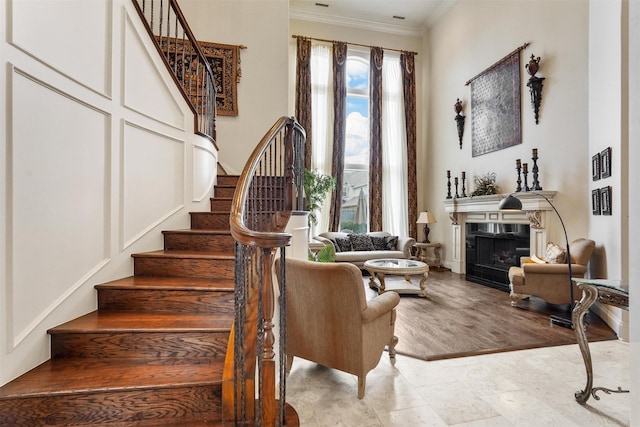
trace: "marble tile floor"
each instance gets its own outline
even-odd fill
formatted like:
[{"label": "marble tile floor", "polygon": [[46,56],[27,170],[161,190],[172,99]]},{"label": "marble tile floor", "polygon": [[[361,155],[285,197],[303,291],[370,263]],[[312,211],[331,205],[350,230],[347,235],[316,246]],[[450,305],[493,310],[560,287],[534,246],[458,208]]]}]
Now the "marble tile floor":
[{"label": "marble tile floor", "polygon": [[[577,345],[561,346],[427,362],[397,354],[395,362],[391,362],[385,351],[378,366],[368,374],[364,399],[357,400],[357,380],[355,376],[321,366],[296,357],[287,381],[287,401],[297,410],[302,427],[329,426],[365,427],[370,426],[559,426],[630,426],[631,393],[609,395],[599,392],[600,400],[590,398],[584,407],[575,401],[574,392],[584,388],[586,381],[586,371]],[[620,341],[590,342],[594,373],[594,386],[629,389],[630,356],[628,343]]]}]

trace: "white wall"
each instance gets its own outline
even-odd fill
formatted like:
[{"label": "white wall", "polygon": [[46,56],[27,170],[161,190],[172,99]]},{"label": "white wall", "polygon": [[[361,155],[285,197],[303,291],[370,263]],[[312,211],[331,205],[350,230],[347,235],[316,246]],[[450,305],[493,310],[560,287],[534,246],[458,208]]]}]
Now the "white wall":
[{"label": "white wall", "polygon": [[49,358],[49,339],[45,330],[97,308],[95,284],[133,274],[131,253],[162,249],[161,229],[188,228],[190,211],[207,209],[216,170],[216,151],[209,141],[194,134],[193,116],[157,54],[129,0],[41,1],[14,0],[0,3],[0,21],[3,28],[0,45],[0,127],[5,133],[0,143],[0,219],[0,270],[2,274],[0,289],[0,385]]},{"label": "white wall", "polygon": [[[637,71],[640,67],[640,1],[634,0],[628,2],[623,2],[623,7],[628,6],[628,17],[626,30],[628,35],[628,44],[625,50],[628,54],[628,62],[626,70],[629,79],[628,98],[629,108],[628,112],[629,128],[628,141],[636,141],[628,144],[628,159],[640,159],[640,130],[640,98],[629,94],[640,94],[640,76]],[[640,307],[640,299],[637,295],[640,288],[640,247],[637,243],[637,239],[640,234],[640,196],[638,191],[628,191],[629,199],[629,225],[628,256],[629,266],[628,277],[630,285],[634,290],[631,296],[629,317],[630,331],[631,361],[640,361]],[[630,379],[631,378],[630,390],[637,394],[640,389],[640,363],[631,363]],[[628,168],[627,188],[636,188],[632,185],[640,182],[640,167]],[[640,425],[640,405],[632,405],[631,412],[631,425]]]},{"label": "white wall", "polygon": [[[452,259],[450,221],[442,206],[447,192],[446,170],[451,170],[452,177],[467,172],[467,193],[473,192],[473,177],[490,171],[497,173],[497,183],[506,194],[516,189],[515,161],[519,158],[531,165],[532,148],[537,148],[539,155],[540,182],[544,190],[558,191],[554,201],[566,224],[569,240],[587,236],[590,214],[588,128],[588,61],[588,3],[571,1],[538,2],[532,1],[477,1],[459,0],[427,33],[425,42],[427,59],[424,100],[428,105],[428,114],[424,116],[427,139],[426,156],[423,164],[427,172],[423,189],[427,208],[436,214],[438,223],[431,227],[431,240],[443,243],[443,260],[446,265]],[[526,42],[532,43],[521,54],[521,114],[522,144],[473,158],[471,154],[471,116],[470,87],[464,83]],[[539,77],[545,77],[539,121],[536,126],[526,83],[529,75],[524,67],[532,54],[541,57]],[[466,119],[462,150],[459,147],[453,107],[457,97],[463,100]],[[556,224],[549,238],[564,244],[559,223],[555,219]],[[529,171],[529,183],[533,180]]]},{"label": "white wall", "polygon": [[248,48],[240,51],[242,76],[238,85],[238,116],[219,116],[217,120],[217,141],[220,152],[220,163],[228,173],[237,174],[243,170],[246,161],[256,145],[279,117],[293,115],[288,106],[288,0],[180,0],[179,3],[197,39],[204,41],[246,46]]},{"label": "white wall", "polygon": [[[629,273],[629,179],[629,116],[628,108],[629,96],[628,47],[628,33],[622,29],[628,25],[628,13],[621,0],[590,1],[589,50],[589,144],[591,156],[607,147],[612,147],[612,176],[592,183],[591,189],[612,186],[612,216],[592,216],[590,223],[590,236],[600,244],[592,271],[595,277],[618,279],[629,279]],[[623,338],[628,339],[628,313],[603,305],[598,312]]]}]

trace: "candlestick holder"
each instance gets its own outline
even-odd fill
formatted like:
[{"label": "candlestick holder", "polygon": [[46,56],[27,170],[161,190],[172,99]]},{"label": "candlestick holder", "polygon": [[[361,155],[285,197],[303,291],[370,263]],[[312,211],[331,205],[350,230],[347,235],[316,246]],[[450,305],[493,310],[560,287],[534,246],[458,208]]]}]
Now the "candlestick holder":
[{"label": "candlestick holder", "polygon": [[451,182],[449,174],[447,177],[447,199],[451,199],[452,198],[451,191]]},{"label": "candlestick holder", "polygon": [[458,187],[459,184],[458,179],[456,176],[454,180],[455,188],[455,198],[459,198]]},{"label": "candlestick holder", "polygon": [[528,185],[528,167],[527,163],[523,163],[523,169],[524,188],[523,186],[524,191],[530,191],[531,189]]},{"label": "candlestick holder", "polygon": [[533,180],[531,190],[539,191],[543,190],[538,179],[538,169],[537,162],[538,158],[537,154],[537,150],[535,150],[532,159],[533,162],[532,173]]},{"label": "candlestick holder", "polygon": [[463,171],[462,180],[462,192],[461,197],[467,197],[466,192],[465,184],[466,178]]},{"label": "candlestick holder", "polygon": [[517,183],[516,192],[520,192],[522,191],[522,187],[521,170],[521,166],[519,162],[518,162],[516,166],[517,174]]}]

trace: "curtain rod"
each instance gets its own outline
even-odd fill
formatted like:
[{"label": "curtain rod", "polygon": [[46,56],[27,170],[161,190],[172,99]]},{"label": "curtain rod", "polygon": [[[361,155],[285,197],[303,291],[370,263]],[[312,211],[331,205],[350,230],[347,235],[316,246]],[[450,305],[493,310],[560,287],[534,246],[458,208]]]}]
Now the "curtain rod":
[{"label": "curtain rod", "polygon": [[476,75],[470,79],[465,83],[465,86],[468,86],[471,82],[484,73],[494,68],[513,55],[523,50],[531,44],[529,42],[525,42],[523,45],[517,48],[492,65],[483,71]]},{"label": "curtain rod", "polygon": [[[314,40],[323,42],[334,43],[345,43],[349,45],[365,47],[370,48],[376,46],[372,46],[363,44],[346,42],[342,42],[334,40],[324,39],[304,36],[296,35],[292,35],[292,38],[298,38]],[[403,53],[411,53],[415,55],[419,53],[410,51],[398,49],[390,48],[383,48],[383,50],[397,51]]]}]

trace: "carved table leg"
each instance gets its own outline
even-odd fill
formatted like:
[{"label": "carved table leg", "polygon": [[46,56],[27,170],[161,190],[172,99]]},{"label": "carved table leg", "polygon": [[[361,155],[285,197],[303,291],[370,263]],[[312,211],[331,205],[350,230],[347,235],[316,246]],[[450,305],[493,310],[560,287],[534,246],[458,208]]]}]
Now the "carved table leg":
[{"label": "carved table leg", "polygon": [[593,384],[593,375],[592,362],[586,334],[584,328],[584,318],[590,307],[597,299],[597,290],[594,286],[582,285],[583,295],[581,299],[574,308],[572,314],[572,322],[577,341],[582,354],[586,370],[587,378],[585,389],[575,393],[576,400],[581,404],[585,404],[590,396]]},{"label": "carved table leg", "polygon": [[425,297],[427,297],[426,287],[426,283],[428,276],[428,271],[427,271],[425,272],[424,272],[421,278],[419,285],[421,291],[420,291],[419,295]]},{"label": "carved table leg", "polygon": [[379,294],[381,294],[385,292],[385,284],[384,273],[376,273],[377,276],[380,284],[379,290]]},{"label": "carved table leg", "polygon": [[[384,293],[385,291],[384,273],[369,271],[370,275],[370,277],[369,284],[370,288],[375,290],[380,294]],[[376,278],[377,278],[379,282],[379,286],[376,282]]]},{"label": "carved table leg", "polygon": [[433,263],[435,266],[440,267],[441,263],[440,252],[440,247],[436,246],[435,248],[434,246],[434,258],[435,256]]}]

